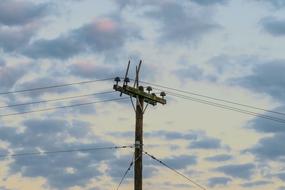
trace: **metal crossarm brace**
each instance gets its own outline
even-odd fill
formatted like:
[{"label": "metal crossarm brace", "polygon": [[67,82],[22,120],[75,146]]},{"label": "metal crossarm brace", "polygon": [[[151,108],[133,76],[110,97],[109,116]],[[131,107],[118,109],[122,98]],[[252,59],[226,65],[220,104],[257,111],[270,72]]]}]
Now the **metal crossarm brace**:
[{"label": "metal crossarm brace", "polygon": [[145,102],[154,106],[158,104],[156,103],[166,104],[166,100],[162,98],[158,97],[155,95],[147,93],[142,91],[137,88],[136,88],[129,86],[123,85],[123,87],[116,84],[113,87],[113,89],[120,92],[128,95],[132,97],[136,98],[137,96],[142,97],[144,98],[144,102]]}]

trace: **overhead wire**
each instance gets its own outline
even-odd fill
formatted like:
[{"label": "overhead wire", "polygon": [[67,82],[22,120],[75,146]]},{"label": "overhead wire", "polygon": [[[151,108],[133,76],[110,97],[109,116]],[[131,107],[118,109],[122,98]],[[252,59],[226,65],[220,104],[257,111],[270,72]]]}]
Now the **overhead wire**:
[{"label": "overhead wire", "polygon": [[164,162],[160,160],[154,156],[145,151],[143,151],[144,154],[148,156],[154,160],[158,162],[162,165],[166,167],[174,172],[187,180],[201,189],[206,190],[207,190],[207,189],[198,183],[188,177],[175,169],[171,167]]},{"label": "overhead wire", "polygon": [[103,78],[105,79],[100,79],[84,81],[75,82],[71,83],[67,83],[54,85],[38,87],[25,89],[17,90],[12,91],[0,92],[0,95],[5,95],[9,94],[20,93],[34,91],[42,90],[47,89],[57,88],[69,86],[78,85],[86,84],[91,83],[106,81],[114,79],[112,78]]},{"label": "overhead wire", "polygon": [[40,109],[28,111],[19,112],[6,114],[0,115],[0,119],[1,117],[5,117],[19,115],[31,113],[43,112],[53,110],[59,109],[63,109],[67,108],[83,106],[88,105],[100,103],[107,102],[116,101],[120,101],[125,100],[130,98],[125,97],[127,98],[116,98],[103,100],[90,102],[75,104],[64,106],[52,107],[50,108]]},{"label": "overhead wire", "polygon": [[104,94],[114,93],[114,91],[107,91],[103,92],[94,93],[79,95],[75,96],[71,96],[59,98],[44,100],[29,102],[19,103],[15,104],[11,104],[3,106],[0,106],[0,109],[3,108],[17,107],[21,106],[30,105],[36,104],[45,103],[51,102],[64,100],[73,99],[79,98],[92,96]]},{"label": "overhead wire", "polygon": [[128,173],[133,165],[141,156],[142,155],[138,156],[136,159],[134,155],[130,164],[122,177],[118,185],[116,190],[119,190],[119,188],[123,182]]},{"label": "overhead wire", "polygon": [[237,112],[254,116],[269,120],[270,120],[281,123],[285,123],[285,119],[280,118],[278,117],[274,117],[269,115],[263,114],[258,113],[247,110],[245,110],[230,106],[213,102],[196,98],[191,97],[175,93],[171,92],[166,92],[171,96],[172,96],[185,99],[188,100],[201,103],[204,104],[229,110]]},{"label": "overhead wire", "polygon": [[[220,102],[228,103],[236,105],[245,107],[262,111],[266,111],[267,112],[281,115],[285,116],[285,113],[277,111],[275,111],[267,109],[254,106],[240,103],[229,100],[221,99],[222,98],[217,98],[209,96],[194,92],[182,90],[175,88],[162,85],[148,82],[143,81],[139,81],[142,83],[152,85],[161,88],[168,89],[166,90],[171,90],[182,93],[198,96],[205,98],[210,99],[217,101],[222,101]],[[157,90],[162,90],[160,89],[159,89]]]},{"label": "overhead wire", "polygon": [[[258,107],[240,103],[229,100],[222,99],[209,96],[194,92],[188,91],[183,90],[171,87],[166,86],[159,84],[152,83],[144,81],[139,81],[142,83],[151,85],[162,88],[179,92],[192,95],[199,96],[201,97],[223,102],[246,107],[259,110],[281,115],[285,116],[285,113],[276,111],[270,110],[264,108],[260,108]],[[97,82],[104,81],[112,80],[114,78],[105,78],[103,79],[98,79],[94,80],[82,81],[77,82],[60,84],[56,85],[46,86],[39,87],[26,89],[11,91],[4,92],[0,92],[0,95],[2,95],[14,93],[19,93],[24,92],[41,90],[55,88],[63,87],[68,86],[85,84]],[[6,106],[1,106],[0,108],[19,106],[21,105],[8,105]],[[30,103],[25,103],[22,105],[27,105]],[[42,101],[39,101],[39,103],[42,103]],[[159,90],[162,90],[158,88],[156,88]],[[82,97],[85,96],[84,94]],[[49,100],[52,101],[54,100]]]},{"label": "overhead wire", "polygon": [[[143,83],[152,85],[161,87],[159,88],[155,88],[153,89],[159,90],[163,90],[169,94],[171,96],[178,97],[176,98],[181,98],[192,101],[197,102],[204,104],[221,108],[229,110],[234,111],[245,114],[251,115],[265,119],[266,119],[281,123],[285,123],[285,119],[279,118],[281,117],[276,117],[269,115],[259,113],[248,110],[246,110],[231,106],[228,105],[202,99],[197,98],[190,96],[184,95],[186,94],[177,93],[170,91],[165,91],[163,88],[185,93],[189,91],[185,91],[173,88],[155,84],[141,81]],[[274,112],[276,111],[272,111],[261,108],[257,108],[252,106],[246,106],[258,109],[264,111],[271,112],[276,113]],[[275,112],[277,113],[280,115],[285,115],[285,113],[280,112]],[[245,104],[239,104],[240,106]],[[215,99],[218,100],[223,100],[221,99]],[[207,97],[209,96],[205,96],[203,97]],[[223,101],[226,102],[227,100]],[[211,98],[214,99],[216,98]]]},{"label": "overhead wire", "polygon": [[78,152],[87,152],[99,150],[115,149],[132,148],[135,146],[131,145],[125,145],[123,146],[114,146],[102,147],[84,148],[73,149],[57,150],[48,151],[36,152],[27,152],[23,153],[7,154],[0,154],[0,158],[16,157],[29,156],[43,156],[53,154],[65,153]]}]

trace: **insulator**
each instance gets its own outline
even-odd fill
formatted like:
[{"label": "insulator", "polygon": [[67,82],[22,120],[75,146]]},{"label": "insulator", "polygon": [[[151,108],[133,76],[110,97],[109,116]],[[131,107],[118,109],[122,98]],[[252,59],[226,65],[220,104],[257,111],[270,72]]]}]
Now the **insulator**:
[{"label": "insulator", "polygon": [[145,89],[149,92],[152,91],[152,87],[150,86],[149,86]]},{"label": "insulator", "polygon": [[163,90],[160,94],[160,96],[165,97],[166,95],[166,94]]},{"label": "insulator", "polygon": [[121,81],[120,78],[121,77],[117,77],[113,80],[118,83],[119,82]]},{"label": "insulator", "polygon": [[130,80],[127,76],[124,80],[125,83],[129,83],[130,81]]}]

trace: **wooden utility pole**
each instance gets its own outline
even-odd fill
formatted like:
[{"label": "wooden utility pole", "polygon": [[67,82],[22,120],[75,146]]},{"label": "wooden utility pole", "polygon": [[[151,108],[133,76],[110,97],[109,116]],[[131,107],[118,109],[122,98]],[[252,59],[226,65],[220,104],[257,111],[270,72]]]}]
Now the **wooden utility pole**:
[{"label": "wooden utility pole", "polygon": [[[143,138],[143,110],[144,98],[142,97],[138,97],[137,101],[136,110],[136,119],[135,138],[135,158],[136,158],[134,166],[134,189],[137,190],[142,190],[142,171],[143,167],[142,164]],[[143,93],[143,88],[142,88],[138,90],[141,90]]]},{"label": "wooden utility pole", "polygon": [[[142,162],[143,158],[142,154],[143,152],[143,116],[146,109],[149,104],[154,106],[158,103],[162,104],[166,104],[166,100],[164,98],[166,92],[161,92],[159,97],[154,93],[150,93],[153,89],[149,86],[145,89],[149,92],[145,92],[143,86],[139,86],[139,73],[142,61],[140,61],[139,65],[136,69],[136,75],[133,87],[127,85],[131,81],[128,77],[128,73],[130,64],[130,61],[129,61],[124,80],[123,86],[119,86],[120,78],[116,76],[115,80],[116,84],[113,87],[113,89],[120,92],[120,95],[124,94],[130,96],[134,109],[136,113],[135,139],[135,156],[134,161],[135,159],[134,172],[134,190],[142,190],[142,186],[143,182],[142,177],[143,166]],[[136,105],[135,107],[132,98],[136,98]],[[144,108],[144,103],[148,104]]]}]

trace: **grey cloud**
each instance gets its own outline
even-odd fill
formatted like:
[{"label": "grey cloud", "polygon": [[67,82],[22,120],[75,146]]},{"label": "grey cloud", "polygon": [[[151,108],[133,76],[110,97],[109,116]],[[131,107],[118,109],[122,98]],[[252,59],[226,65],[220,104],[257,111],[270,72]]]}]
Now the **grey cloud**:
[{"label": "grey cloud", "polygon": [[[92,134],[89,128],[89,124],[81,121],[66,121],[59,119],[31,119],[23,122],[23,125],[15,127],[9,127],[1,126],[0,131],[0,139],[8,144],[9,150],[15,153],[28,152],[33,152],[39,149],[44,151],[57,150],[62,150],[99,147],[113,146],[113,144],[98,137]],[[54,189],[66,189],[73,186],[79,186],[83,187],[91,180],[102,175],[97,166],[104,161],[115,158],[115,151],[103,150],[99,152],[80,152],[56,154],[46,156],[18,157],[14,157],[9,165],[9,174],[21,173],[21,175],[28,177],[43,177],[48,181],[45,185]]]},{"label": "grey cloud", "polygon": [[[19,83],[14,87],[18,90],[35,88],[51,86],[55,85],[64,84],[64,83],[62,80],[56,79],[53,77],[45,77],[45,76],[43,77],[34,79],[20,83]],[[63,86],[65,87],[55,88],[50,88],[33,91],[24,93],[23,95],[28,96],[34,98],[41,96],[48,93],[54,93],[54,94],[58,93],[62,93],[66,92],[75,91],[76,89],[76,87],[70,86]]]},{"label": "grey cloud", "polygon": [[[113,19],[114,25],[114,30],[106,31],[109,29],[104,30],[100,29],[100,23],[93,23],[93,25],[88,24],[79,29],[77,32],[81,34],[81,38],[85,43],[90,45],[90,47],[96,51],[103,51],[105,50],[114,48],[115,49],[121,47],[124,43],[129,34],[131,37],[135,35],[136,35],[137,30],[136,32],[133,27],[128,28],[122,20],[117,20]],[[111,22],[111,20],[109,21],[102,21],[105,22]]]},{"label": "grey cloud", "polygon": [[120,9],[124,8],[129,5],[137,4],[138,2],[135,0],[114,0],[117,5],[118,5]]},{"label": "grey cloud", "polygon": [[[138,0],[115,0],[115,2],[120,8],[124,8],[128,6],[134,6],[151,5],[160,5],[160,2],[157,0],[146,0],[142,1]],[[205,6],[209,6],[218,4],[222,4],[222,5],[226,4],[229,0],[189,0],[182,2],[184,1],[178,2],[182,4],[183,3],[189,1],[189,2],[193,2],[200,5]],[[169,1],[165,3],[172,2],[176,2],[174,1]]]},{"label": "grey cloud", "polygon": [[259,62],[258,58],[257,58],[253,56],[244,55],[240,56],[229,56],[224,54],[220,54],[220,55],[212,57],[212,58],[208,60],[207,64],[212,67],[212,68],[215,72],[215,74],[219,75],[224,74],[229,71],[236,70],[240,70],[241,66],[243,68],[247,68],[253,64]]},{"label": "grey cloud", "polygon": [[[283,73],[284,68],[285,70],[285,64],[284,60],[276,60],[253,66],[252,74],[234,81],[238,84],[242,86],[260,93],[264,93],[269,95],[282,103],[284,103],[285,92],[284,87],[285,83],[285,79]],[[262,160],[277,160],[282,161],[285,157],[285,151],[282,147],[284,143],[285,131],[284,124],[259,118],[256,118],[249,123],[245,128],[253,129],[260,133],[271,133],[272,135],[268,137],[264,137],[260,139],[256,145],[244,151],[253,154],[257,159]],[[285,108],[283,105],[273,110],[279,112],[284,112]],[[266,115],[271,115],[271,113],[267,112]],[[277,116],[281,118],[281,116]]]},{"label": "grey cloud", "polygon": [[231,68],[235,66],[236,64],[236,59],[233,60],[232,58],[226,55],[217,55],[219,56],[215,56],[211,58],[208,62],[209,65],[212,66],[213,70],[214,68],[215,70],[218,74],[221,74],[225,72],[229,67]]},{"label": "grey cloud", "polygon": [[38,22],[33,22],[39,20],[46,16],[48,12],[50,5],[46,3],[47,4],[36,4],[31,1],[9,0],[2,0],[0,6],[0,48],[5,52],[20,52],[30,41],[41,24]]},{"label": "grey cloud", "polygon": [[145,135],[146,138],[151,138],[151,137],[167,139],[168,140],[185,140],[189,141],[189,145],[188,148],[193,149],[210,149],[229,148],[226,146],[222,145],[220,139],[209,137],[202,131],[188,131],[184,132],[168,131],[159,130],[159,131],[146,132]]},{"label": "grey cloud", "polygon": [[254,164],[249,163],[247,164],[238,164],[226,165],[218,167],[215,169],[213,170],[221,172],[232,177],[235,177],[243,179],[250,179],[254,172],[255,166]]},{"label": "grey cloud", "polygon": [[189,148],[196,149],[217,149],[222,148],[222,146],[220,140],[215,138],[208,137],[204,137],[204,138],[194,141],[190,143]]},{"label": "grey cloud", "polygon": [[[170,140],[185,140],[192,141],[197,139],[200,135],[202,136],[205,134],[201,131],[191,131],[191,130],[183,132],[171,131],[158,130],[156,131],[146,131],[144,134],[145,138],[158,138]],[[124,132],[108,133],[109,134],[118,137],[122,137],[133,136],[134,132],[132,131],[126,131],[128,132]]]},{"label": "grey cloud", "polygon": [[231,157],[233,156],[226,154],[222,154],[218,155],[210,157],[206,157],[205,160],[213,162],[222,162],[227,161],[233,158]]},{"label": "grey cloud", "polygon": [[269,184],[273,184],[272,183],[271,181],[263,180],[259,180],[261,181],[248,182],[241,185],[242,187],[253,188],[251,187],[264,186]]},{"label": "grey cloud", "polygon": [[[186,82],[183,80],[193,79],[191,80],[201,81],[201,80],[213,82],[224,82],[228,83],[228,78],[237,75],[242,77],[250,70],[252,65],[261,62],[257,57],[245,55],[239,56],[230,56],[223,54],[210,58],[207,62],[207,64],[203,67],[195,65],[191,65],[189,61],[181,56],[180,63],[183,66],[173,72],[182,82]],[[232,71],[240,71],[239,74],[234,73]]]},{"label": "grey cloud", "polygon": [[[108,175],[109,175],[117,181],[119,181],[129,166],[131,162],[133,154],[132,156],[131,154],[129,155],[118,157],[114,159],[108,161],[108,172],[107,170]],[[133,172],[132,170],[128,171],[130,172],[128,176],[125,177],[130,178],[131,178],[132,174],[133,176]]]},{"label": "grey cloud", "polygon": [[118,67],[113,65],[98,65],[89,63],[81,62],[83,63],[74,64],[70,65],[69,68],[71,74],[84,78],[107,78],[111,77],[120,76],[124,73],[124,69],[123,71],[122,67]]},{"label": "grey cloud", "polygon": [[[255,119],[248,123],[248,125],[246,125],[246,128],[253,129],[258,132],[263,133],[285,133],[285,130],[284,123],[280,122],[276,122],[274,121],[268,120],[261,118],[255,118]],[[277,108],[271,111],[281,112],[281,113],[285,111],[285,106],[281,106]],[[271,115],[273,113],[266,112],[265,114],[267,115]],[[280,117],[279,115],[278,117]]]},{"label": "grey cloud", "polygon": [[[97,158],[93,154],[83,157],[78,154],[67,155],[62,155],[43,157],[28,157],[16,158],[14,162],[10,166],[10,173],[14,173],[21,172],[22,175],[29,177],[38,177],[40,176],[48,180],[48,186],[54,187],[57,189],[65,189],[69,187],[76,186],[85,186],[88,181],[93,178],[97,177],[102,174],[97,168],[98,163],[103,160],[108,158],[108,156],[114,156],[106,154],[104,158]],[[71,172],[68,171],[69,168]]]},{"label": "grey cloud", "polygon": [[[116,76],[123,76],[125,73],[125,63],[122,67],[122,65],[117,63],[118,62],[111,62],[111,64],[105,64],[105,65],[98,63],[99,64],[86,61],[82,61],[70,65],[68,68],[69,69],[69,73],[76,76],[84,78],[92,79],[97,78],[101,79],[104,78],[113,78]],[[144,79],[152,79],[157,73],[154,68],[150,65],[143,65],[141,68],[142,73],[140,77]],[[135,78],[134,74],[135,72],[134,61],[132,61],[129,71],[129,75],[128,75],[131,79]],[[132,85],[133,81],[131,81]]]},{"label": "grey cloud", "polygon": [[191,0],[191,1],[201,5],[205,5],[203,6],[208,5],[206,6],[211,5],[220,4],[224,4],[228,2],[228,0]]},{"label": "grey cloud", "polygon": [[[74,122],[66,122],[62,120],[58,119],[42,119],[44,120],[36,119],[30,119],[32,120],[27,120],[23,122],[23,127],[19,128],[11,127],[2,127],[1,130],[0,138],[5,141],[13,143],[10,145],[16,148],[22,145],[26,148],[32,149],[37,147],[45,149],[50,148],[61,148],[61,142],[64,145],[63,139],[69,137],[75,137],[79,139],[84,138],[84,137],[88,138],[89,133],[87,133],[88,129],[86,124],[73,121]],[[84,130],[86,132],[82,135],[76,137],[74,133],[74,128],[81,128],[81,134]],[[77,125],[81,123],[81,126]],[[22,133],[21,130],[25,130]]]},{"label": "grey cloud", "polygon": [[170,140],[190,140],[197,139],[199,132],[190,131],[182,133],[183,132],[170,131],[166,131],[160,130],[158,131],[146,132],[145,135],[147,137],[156,137],[164,138]]},{"label": "grey cloud", "polygon": [[284,172],[282,173],[278,173],[276,176],[283,181],[285,181],[285,173]]},{"label": "grey cloud", "polygon": [[190,66],[176,70],[174,73],[180,80],[185,81],[187,79],[189,79],[196,80],[196,81],[204,79],[205,77],[203,69],[202,69],[195,65],[190,65]]},{"label": "grey cloud", "polygon": [[9,189],[3,186],[0,186],[0,189],[3,190],[12,190],[10,189]]},{"label": "grey cloud", "polygon": [[164,182],[163,185],[164,187],[161,186],[161,188],[166,189],[187,189],[191,188],[189,189],[193,188],[193,185],[182,183],[176,183],[168,181],[166,182]]},{"label": "grey cloud", "polygon": [[[95,114],[96,110],[94,104],[88,104],[86,105],[85,105],[77,107],[72,108],[72,113],[75,114]],[[92,102],[96,102],[93,100],[74,100],[76,101],[71,101],[70,105],[84,104],[85,103]],[[98,101],[100,100],[95,100]]]},{"label": "grey cloud", "polygon": [[35,32],[36,28],[37,27],[32,26],[14,27],[1,27],[0,25],[0,49],[4,50],[6,52],[16,52],[28,44]]},{"label": "grey cloud", "polygon": [[70,67],[70,69],[71,73],[78,76],[86,78],[106,78],[112,76],[110,70],[111,69],[104,66],[87,65],[79,64],[75,64]]},{"label": "grey cloud", "polygon": [[129,7],[134,8],[141,7],[141,8],[145,6],[155,6],[160,4],[159,0],[143,0],[145,1],[139,0],[114,0],[115,4],[119,6],[118,7],[122,10],[124,8]]},{"label": "grey cloud", "polygon": [[[164,1],[152,0],[138,1],[120,0],[116,1],[117,5],[122,9],[122,8],[131,6],[134,10],[139,7],[140,9],[144,10],[144,16],[145,16],[158,21],[160,25],[158,32],[160,32],[160,42],[163,43],[173,42],[183,44],[190,42],[196,42],[200,39],[206,34],[220,27],[216,22],[211,19],[209,11],[205,9],[200,10],[202,11],[192,10],[194,7],[186,1]],[[199,1],[193,0],[200,5],[212,5],[218,3],[222,3],[223,0],[219,0],[209,1],[207,0]],[[151,7],[151,9],[141,9],[145,7]]]},{"label": "grey cloud", "polygon": [[78,40],[73,38],[70,36],[62,36],[55,39],[49,40],[39,40],[28,46],[27,49],[23,50],[24,54],[33,58],[56,58],[63,59],[71,57],[87,50],[87,48],[84,43],[77,41]]},{"label": "grey cloud", "polygon": [[264,30],[273,36],[285,36],[285,20],[278,19],[273,17],[266,17],[261,20],[261,24]]},{"label": "grey cloud", "polygon": [[279,134],[277,133],[272,136],[268,137],[261,138],[255,146],[246,150],[245,151],[245,152],[249,152],[253,154],[258,158],[264,160],[264,159],[269,160],[281,160],[285,158],[285,150],[283,146],[285,141],[285,134],[283,133]]},{"label": "grey cloud", "polygon": [[254,66],[252,70],[252,74],[249,75],[242,78],[237,78],[232,80],[234,84],[237,84],[254,91],[268,94],[274,98],[282,102],[284,102],[285,92],[284,88],[285,84],[285,79],[283,71],[285,70],[285,61],[283,60],[277,60],[269,62],[268,62]]},{"label": "grey cloud", "polygon": [[[284,60],[273,60],[275,61],[266,62],[262,64],[256,65],[253,67],[252,74],[238,80],[238,82],[240,85],[255,91],[267,94],[284,104],[284,100],[285,94],[284,88],[285,81],[282,72],[285,68]],[[253,129],[260,133],[269,133],[271,136],[263,137],[258,141],[256,145],[243,151],[250,153],[255,156],[256,159],[264,163],[264,161],[279,161],[284,162],[285,156],[285,152],[283,147],[285,134],[284,124],[259,118],[254,118],[245,128]],[[285,108],[283,104],[279,107],[274,109],[273,111],[284,112]],[[244,185],[254,186],[256,183],[249,183]],[[266,115],[271,115],[272,113],[267,112]],[[278,117],[282,118],[280,115]]]},{"label": "grey cloud", "polygon": [[139,32],[136,30],[134,25],[130,25],[121,20],[117,18],[110,18],[106,19],[102,19],[96,20],[77,29],[71,31],[54,39],[48,40],[40,40],[36,41],[28,47],[23,53],[28,56],[35,58],[49,58],[66,59],[82,53],[94,52],[101,53],[109,53],[113,50],[118,50],[123,47],[127,40],[131,38],[139,38]]},{"label": "grey cloud", "polygon": [[[122,138],[133,137],[135,133],[133,132],[135,131],[126,131],[124,132],[108,132],[107,134],[112,136]],[[144,135],[145,137],[145,132]]]},{"label": "grey cloud", "polygon": [[4,59],[0,58],[0,68],[6,66],[6,63]]},{"label": "grey cloud", "polygon": [[285,6],[285,1],[283,0],[255,0],[258,1],[268,3],[277,8],[281,8]]},{"label": "grey cloud", "polygon": [[144,178],[150,178],[154,176],[155,176],[158,171],[158,169],[153,165],[148,165],[142,164],[144,165],[143,174]]},{"label": "grey cloud", "polygon": [[81,139],[87,136],[90,136],[90,132],[91,133],[88,128],[90,125],[89,123],[84,121],[78,120],[73,120],[72,122],[72,126],[74,126],[74,127],[69,128],[68,134],[69,132],[70,136],[72,136],[76,138]]},{"label": "grey cloud", "polygon": [[2,0],[0,6],[0,24],[7,25],[21,25],[26,24],[35,20],[39,19],[39,18],[44,16],[47,12],[49,7],[49,4],[36,4],[31,1],[9,0]]},{"label": "grey cloud", "polygon": [[65,121],[56,119],[50,120],[27,120],[22,123],[27,127],[25,132],[27,133],[28,131],[32,133],[36,133],[38,134],[40,133],[48,135],[53,134],[57,132],[61,132],[65,130],[67,128],[67,124]]},{"label": "grey cloud", "polygon": [[185,168],[190,165],[194,165],[197,164],[197,157],[195,156],[183,155],[179,155],[181,156],[175,156],[168,158],[163,159],[164,162],[172,167],[176,169],[181,169]]},{"label": "grey cloud", "polygon": [[[21,67],[20,65],[16,66],[9,66],[3,65],[5,66],[0,67],[0,86],[1,91],[5,91],[8,90],[13,87],[18,80],[25,75],[27,71],[27,67]],[[27,66],[26,64],[25,66]]]},{"label": "grey cloud", "polygon": [[202,12],[198,13],[191,10],[192,8],[188,6],[184,6],[183,3],[179,3],[174,1],[167,1],[169,2],[157,3],[155,8],[145,13],[145,15],[149,17],[157,20],[161,22],[161,27],[159,31],[161,34],[161,39],[160,39],[162,43],[167,42],[187,43],[191,41],[195,42],[204,36],[204,35],[213,30],[219,28],[218,24],[211,20],[209,16],[209,12]]},{"label": "grey cloud", "polygon": [[208,180],[208,185],[211,187],[220,186],[220,185],[224,186],[229,184],[232,180],[231,178],[225,177],[214,177],[209,179]]},{"label": "grey cloud", "polygon": [[195,133],[188,132],[184,133],[174,132],[166,132],[163,134],[161,135],[164,135],[166,139],[173,139],[173,140],[177,139],[192,140],[197,138],[197,134]]},{"label": "grey cloud", "polygon": [[[4,155],[5,155],[9,154],[8,150],[4,148],[0,148],[0,161],[2,161],[6,159]],[[0,189],[1,189],[1,188],[0,187]]]},{"label": "grey cloud", "polygon": [[[34,89],[39,88],[38,90],[26,91],[22,93],[10,94],[6,97],[5,101],[6,105],[13,105],[8,109],[10,109],[16,112],[21,112],[28,111],[32,109],[36,109],[49,108],[61,106],[71,105],[72,103],[76,104],[83,103],[82,101],[73,101],[76,99],[70,99],[63,101],[50,101],[47,106],[45,101],[54,100],[58,98],[67,97],[72,97],[72,95],[67,95],[68,92],[74,92],[78,91],[78,86],[65,86],[58,88],[46,88],[40,89],[41,87],[54,86],[52,85],[64,84],[64,82],[59,80],[54,79],[49,77],[45,77],[41,78],[35,78],[30,81],[26,81],[22,83],[18,82],[13,85],[13,90],[15,90]],[[87,113],[89,108],[89,110],[94,112],[93,105],[72,108],[69,109],[74,111],[79,114],[81,110],[83,113]],[[52,98],[48,98],[43,95],[57,95],[57,97]],[[25,103],[29,103],[32,102],[40,102],[33,104],[28,104],[24,105]],[[18,104],[21,106],[12,106]]]},{"label": "grey cloud", "polygon": [[[156,155],[152,155],[154,156],[158,159],[162,161],[171,167],[176,169],[178,170],[182,169],[186,169],[189,166],[198,164],[197,163],[197,158],[196,156],[188,155],[181,155],[168,157],[163,159]],[[148,156],[145,155],[144,157],[143,164],[145,168],[147,168],[146,172],[145,170],[145,175],[148,177],[154,176],[157,171],[158,171],[157,166],[161,166],[158,162]]]}]

